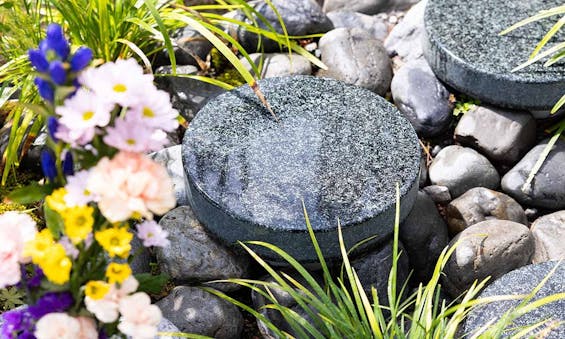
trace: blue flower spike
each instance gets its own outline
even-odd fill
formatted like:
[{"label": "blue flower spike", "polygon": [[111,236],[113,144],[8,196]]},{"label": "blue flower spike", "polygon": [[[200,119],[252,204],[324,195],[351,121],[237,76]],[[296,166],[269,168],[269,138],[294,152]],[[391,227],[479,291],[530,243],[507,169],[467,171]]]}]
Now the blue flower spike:
[{"label": "blue flower spike", "polygon": [[70,51],[70,47],[68,41],[64,38],[63,30],[61,26],[53,23],[47,27],[47,35],[46,39],[47,43],[47,48],[54,51],[62,60],[66,60],[68,56]]}]

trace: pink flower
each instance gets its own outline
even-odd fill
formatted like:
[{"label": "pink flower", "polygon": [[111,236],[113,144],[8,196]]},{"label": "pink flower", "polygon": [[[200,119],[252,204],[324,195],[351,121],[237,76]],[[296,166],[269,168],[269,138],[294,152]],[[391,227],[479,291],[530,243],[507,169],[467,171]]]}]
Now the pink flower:
[{"label": "pink flower", "polygon": [[93,127],[82,129],[74,128],[70,128],[64,125],[65,124],[60,124],[57,129],[55,136],[60,139],[74,147],[85,145],[90,142],[93,138],[95,134],[95,128]]},{"label": "pink flower", "polygon": [[94,93],[81,87],[74,96],[69,99],[65,100],[64,105],[56,107],[56,113],[61,116],[59,122],[71,130],[75,129],[80,130],[90,129],[96,126],[104,127],[109,123],[111,116],[111,111],[114,106],[110,104]]},{"label": "pink flower", "polygon": [[136,291],[139,285],[136,279],[132,276],[130,276],[121,284],[119,288],[114,284],[110,287],[110,291],[101,299],[97,300],[92,299],[89,297],[85,297],[85,304],[88,311],[95,315],[97,319],[104,323],[111,323],[117,320],[119,315],[118,311],[120,302],[123,298]]},{"label": "pink flower", "polygon": [[127,107],[135,105],[141,97],[156,90],[153,84],[153,76],[148,74],[144,74],[142,67],[138,65],[134,59],[128,59],[126,60],[118,60],[114,63],[109,61],[97,68],[90,68],[82,72],[79,78],[79,82],[94,92],[101,98],[111,103],[115,103]]},{"label": "pink flower", "polygon": [[119,310],[122,315],[118,328],[123,333],[132,337],[132,339],[153,339],[157,334],[157,328],[162,316],[160,309],[156,306],[151,304],[149,296],[141,291],[130,296],[124,298],[120,301]]},{"label": "pink flower", "polygon": [[77,259],[79,254],[78,250],[67,236],[62,236],[58,242],[62,245],[65,250],[66,254],[73,259]]},{"label": "pink flower", "polygon": [[167,238],[168,232],[162,229],[160,225],[153,220],[149,220],[137,225],[138,237],[142,240],[145,247],[155,246],[160,247],[167,247],[170,242]]},{"label": "pink flower", "polygon": [[88,317],[81,316],[76,318],[78,320],[80,327],[80,331],[78,335],[77,339],[98,339],[99,335],[97,330],[96,325],[93,319]]},{"label": "pink flower", "polygon": [[74,339],[78,338],[81,331],[81,326],[79,320],[70,316],[65,313],[49,313],[41,318],[36,324],[35,335],[37,339]]},{"label": "pink flower", "polygon": [[172,107],[168,93],[160,90],[157,90],[152,93],[148,93],[145,95],[140,97],[137,103],[128,111],[127,115],[135,115],[139,121],[148,126],[169,132],[175,130],[178,126],[178,112]]},{"label": "pink flower", "polygon": [[135,152],[145,152],[154,151],[162,149],[167,142],[166,134],[161,130],[157,130],[141,123],[141,121],[133,115],[129,115],[124,119],[120,118],[115,120],[114,127],[107,128],[107,134],[103,139],[105,143],[122,151]]},{"label": "pink flower", "polygon": [[70,207],[87,205],[89,202],[97,200],[97,197],[89,192],[86,187],[89,175],[89,171],[85,170],[77,172],[72,176],[67,177],[67,184],[65,187],[67,193],[64,198],[66,205]]},{"label": "pink flower", "polygon": [[141,154],[125,152],[120,152],[110,160],[106,157],[100,160],[98,164],[93,168],[87,184],[87,190],[99,196],[98,206],[102,214],[111,222],[128,220],[135,212],[148,219],[152,219],[153,214],[163,214],[175,206],[176,202],[174,195],[172,182],[164,167]]},{"label": "pink flower", "polygon": [[37,232],[36,228],[36,224],[30,216],[26,214],[13,211],[0,214],[0,288],[15,284],[19,282],[21,278],[20,263],[28,263],[30,258],[24,258],[22,254],[25,242],[32,240]]}]

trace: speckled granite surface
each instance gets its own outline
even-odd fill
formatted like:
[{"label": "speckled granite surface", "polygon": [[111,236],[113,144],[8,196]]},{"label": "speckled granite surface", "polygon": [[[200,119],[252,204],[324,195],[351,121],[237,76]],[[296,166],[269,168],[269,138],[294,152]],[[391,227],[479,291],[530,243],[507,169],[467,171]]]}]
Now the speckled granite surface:
[{"label": "speckled granite surface", "polygon": [[[480,293],[479,298],[483,298],[501,295],[528,295],[558,264],[557,260],[538,264],[526,266],[508,273],[495,281]],[[501,301],[487,304],[479,307],[469,314],[465,325],[464,332],[468,337],[488,322],[498,320],[506,312],[520,304],[519,300],[512,301]],[[555,302],[547,304],[529,312],[515,320],[513,324],[517,327],[529,325],[551,318],[556,321],[565,322],[565,300],[561,299]],[[565,292],[565,263],[561,262],[554,273],[530,302],[555,294]],[[560,339],[565,338],[565,325],[561,324],[542,337],[550,339]],[[542,331],[543,327],[537,330]],[[537,337],[534,332],[533,337]],[[533,334],[529,332],[528,336]]]},{"label": "speckled granite surface", "polygon": [[[529,0],[525,1],[511,0],[429,0],[425,13],[426,37],[424,44],[425,55],[433,70],[440,79],[458,90],[492,104],[513,108],[542,110],[551,108],[565,92],[565,61],[547,68],[540,62],[525,69],[512,73],[512,69],[526,61],[538,42],[559,18],[555,17],[522,27],[504,36],[498,34],[513,24],[538,12],[562,4],[562,0]],[[561,31],[550,43],[550,46],[565,39],[565,32]]]},{"label": "speckled granite surface", "polygon": [[406,215],[412,207],[417,189],[420,153],[417,137],[412,127],[391,104],[371,92],[333,80],[302,76],[288,78],[273,78],[260,81],[260,86],[281,121],[276,122],[261,105],[247,86],[219,96],[204,107],[189,126],[183,141],[183,161],[189,189],[189,200],[197,216],[207,228],[227,243],[234,243],[239,240],[261,240],[271,242],[288,251],[302,261],[313,261],[315,257],[307,232],[302,206],[303,201],[323,249],[330,258],[339,256],[337,241],[337,218],[341,223],[346,243],[351,245],[369,236],[377,234],[374,244],[389,236],[392,232],[395,204],[395,183],[400,182],[402,201],[402,216]]}]

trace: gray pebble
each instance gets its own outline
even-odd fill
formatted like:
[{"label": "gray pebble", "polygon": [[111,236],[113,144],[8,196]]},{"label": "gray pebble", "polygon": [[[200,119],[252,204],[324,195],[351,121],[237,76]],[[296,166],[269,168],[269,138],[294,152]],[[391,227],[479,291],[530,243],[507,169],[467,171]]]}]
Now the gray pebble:
[{"label": "gray pebble", "polygon": [[[165,248],[156,248],[157,260],[163,272],[167,274],[177,282],[192,282],[201,283],[213,280],[232,278],[242,278],[246,276],[249,263],[248,257],[243,255],[235,255],[228,249],[220,244],[209,235],[196,218],[190,206],[180,206],[167,213],[159,222],[163,229],[169,232],[170,245]],[[240,285],[224,283],[214,283],[213,287],[225,291],[237,289]]]},{"label": "gray pebble", "polygon": [[504,192],[512,196],[519,202],[525,205],[555,210],[565,208],[565,177],[563,174],[563,170],[565,163],[565,141],[558,140],[545,160],[542,166],[535,176],[531,184],[523,191],[522,189],[531,171],[547,144],[548,140],[544,140],[528,152],[502,179],[501,185]]},{"label": "gray pebble", "polygon": [[[271,54],[263,54],[263,69],[262,67],[260,78],[265,78],[294,75],[298,74],[309,75],[312,73],[312,68],[310,62],[304,57],[300,55],[294,54],[290,58],[288,53],[273,53]],[[259,65],[261,58],[261,53],[251,53],[249,56],[256,65]],[[250,72],[252,69],[247,59],[241,58],[240,60]]]},{"label": "gray pebble", "polygon": [[491,219],[508,220],[527,225],[527,219],[523,209],[515,200],[505,194],[482,187],[477,187],[471,189],[450,203],[447,207],[447,219],[449,226],[449,230],[451,234],[456,234],[473,225],[482,221]]},{"label": "gray pebble", "polygon": [[181,332],[210,336],[220,339],[234,339],[239,338],[243,327],[243,318],[240,311],[232,304],[214,295],[199,288],[186,286],[176,286],[169,295],[155,304],[161,309],[163,316],[170,320]]},{"label": "gray pebble", "polygon": [[188,205],[188,197],[185,184],[181,153],[181,145],[176,145],[150,154],[149,157],[166,168],[169,176],[172,179],[176,201],[178,206]]},{"label": "gray pebble", "polygon": [[481,281],[491,275],[491,282],[506,273],[529,263],[534,251],[534,239],[530,231],[525,225],[505,220],[486,220],[470,227],[461,232],[449,243],[451,247],[461,239],[453,255],[449,259],[444,269],[445,274],[443,282],[449,293],[454,297],[458,296],[470,287],[475,280]]},{"label": "gray pebble", "polygon": [[388,30],[387,25],[381,17],[366,15],[361,13],[349,11],[333,11],[326,14],[332,22],[335,28],[361,28],[367,31],[374,38],[383,41],[388,34]]},{"label": "gray pebble", "polygon": [[345,28],[337,28],[324,35],[320,40],[319,45],[322,56],[322,62],[328,66],[328,70],[321,70],[317,76],[334,78],[355,85],[366,88],[382,96],[384,96],[389,89],[392,77],[392,70],[390,60],[383,46],[381,41],[375,39],[368,33],[362,29],[358,28],[349,29]]},{"label": "gray pebble", "polygon": [[423,191],[436,203],[444,204],[450,202],[452,199],[448,187],[439,185],[430,185],[423,188]]},{"label": "gray pebble", "polygon": [[533,259],[533,263],[538,263],[548,261],[565,259],[565,211],[559,211],[554,213],[543,216],[537,219],[531,226],[531,231],[535,239],[535,251]]},{"label": "gray pebble", "polygon": [[494,189],[498,187],[500,180],[499,174],[490,162],[482,155],[472,149],[456,145],[452,145],[442,149],[435,158],[429,168],[429,175],[431,184],[447,186],[453,199],[457,197],[474,187],[484,187]]},{"label": "gray pebble", "polygon": [[395,26],[385,41],[385,47],[390,56],[398,56],[405,62],[407,62],[423,58],[423,52],[422,41],[424,38],[425,33],[424,20],[424,11],[427,1],[428,0],[422,0],[408,11],[400,23]]},{"label": "gray pebble", "polygon": [[483,154],[492,161],[498,163],[513,165],[535,144],[536,132],[536,123],[534,118],[528,112],[522,111],[512,111],[490,107],[476,106],[463,115],[458,124],[455,130],[455,139],[463,145],[474,148]]},{"label": "gray pebble", "polygon": [[412,210],[400,227],[400,238],[405,248],[409,258],[411,266],[414,270],[414,275],[417,281],[426,282],[432,275],[437,259],[442,251],[449,241],[447,230],[447,226],[436,208],[435,204],[427,194],[420,190]]},{"label": "gray pebble", "polygon": [[394,102],[401,112],[412,124],[419,136],[430,137],[440,134],[447,128],[452,118],[452,104],[449,99],[450,95],[448,91],[443,85],[435,76],[426,61],[422,60],[416,60],[407,63],[400,68],[394,75],[391,85],[391,90]]}]

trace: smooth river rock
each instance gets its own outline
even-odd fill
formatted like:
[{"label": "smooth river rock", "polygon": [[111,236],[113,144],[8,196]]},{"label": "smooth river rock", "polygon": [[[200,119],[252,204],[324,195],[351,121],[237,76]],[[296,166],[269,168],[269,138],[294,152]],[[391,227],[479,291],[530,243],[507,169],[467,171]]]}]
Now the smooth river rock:
[{"label": "smooth river rock", "polygon": [[[180,206],[170,211],[162,217],[159,223],[169,234],[170,246],[163,248],[156,248],[157,260],[162,271],[178,282],[202,283],[207,281],[234,278],[245,278],[248,270],[249,260],[247,256],[234,254],[227,248],[217,242],[214,238],[209,235],[196,218],[190,206]],[[215,283],[214,287],[227,291],[239,288],[239,284]]]},{"label": "smooth river rock", "polygon": [[382,96],[389,90],[392,78],[392,70],[390,60],[383,46],[381,41],[377,40],[364,30],[359,28],[347,29],[349,28],[337,28],[327,33],[320,39],[319,46],[322,56],[321,61],[328,66],[328,70],[319,70],[318,76],[334,78],[358,86],[366,88]]},{"label": "smooth river rock", "polygon": [[429,169],[429,175],[431,184],[447,186],[453,198],[460,196],[468,190],[474,187],[484,187],[494,189],[498,187],[500,180],[499,174],[491,163],[483,156],[471,148],[467,148],[456,145],[452,145],[442,149],[434,159]]},{"label": "smooth river rock", "polygon": [[527,225],[527,218],[523,209],[515,200],[505,194],[482,187],[477,187],[471,189],[450,203],[447,207],[447,219],[449,226],[449,230],[451,234],[456,234],[477,223],[486,220],[495,219],[512,221]]},{"label": "smooth river rock", "polygon": [[169,295],[155,304],[161,309],[163,316],[170,320],[181,332],[204,335],[220,339],[239,339],[243,328],[243,318],[240,312],[236,306],[210,293],[199,288],[186,286],[176,286]]},{"label": "smooth river rock", "polygon": [[530,113],[523,111],[512,111],[491,107],[477,106],[473,107],[462,116],[455,130],[455,140],[465,146],[474,148],[494,162],[508,165],[512,165],[519,161],[524,154],[535,145],[536,137],[536,124],[535,120]]},{"label": "smooth river rock", "polygon": [[563,171],[565,164],[565,142],[559,139],[551,150],[540,169],[535,176],[531,184],[526,187],[524,185],[532,169],[547,145],[548,140],[543,141],[533,148],[502,178],[501,185],[503,191],[511,196],[524,205],[556,210],[565,208],[565,175],[563,175]]},{"label": "smooth river rock", "polygon": [[408,255],[410,261],[410,265],[414,270],[414,277],[419,281],[425,282],[431,277],[437,260],[441,252],[449,242],[447,226],[438,211],[433,200],[424,191],[419,191],[416,201],[412,210],[408,216],[400,226],[400,238]]},{"label": "smooth river rock", "polygon": [[559,211],[554,213],[543,216],[535,220],[531,227],[531,231],[535,239],[536,248],[534,253],[533,262],[536,263],[547,261],[565,259],[565,211]]},{"label": "smooth river rock", "polygon": [[443,133],[451,121],[453,106],[449,99],[450,93],[435,76],[429,67],[425,60],[416,60],[407,63],[397,70],[392,80],[391,86],[391,90],[394,102],[402,113],[409,119],[419,135],[425,137],[431,137]]},{"label": "smooth river rock", "polygon": [[490,276],[491,282],[509,271],[529,264],[534,251],[534,239],[527,226],[515,222],[503,220],[486,220],[470,227],[461,232],[450,242],[450,247],[460,241],[455,251],[448,261],[444,269],[443,285],[453,297],[457,297],[471,286],[475,280],[481,281]]}]

